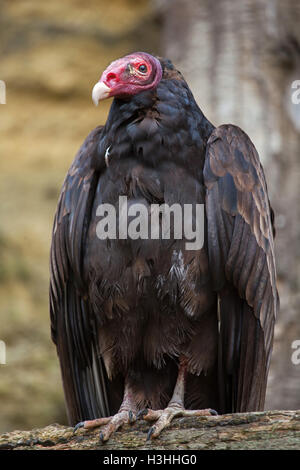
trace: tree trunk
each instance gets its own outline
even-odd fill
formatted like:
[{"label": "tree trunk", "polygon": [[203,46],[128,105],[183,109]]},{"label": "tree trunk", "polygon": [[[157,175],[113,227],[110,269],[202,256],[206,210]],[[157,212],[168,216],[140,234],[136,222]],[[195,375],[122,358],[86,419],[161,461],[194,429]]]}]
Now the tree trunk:
[{"label": "tree trunk", "polygon": [[300,104],[294,104],[291,98],[294,91],[292,84],[294,80],[300,80],[300,0],[279,1],[275,0],[157,0],[156,4],[164,17],[162,43],[165,47],[163,54],[171,59],[183,73],[205,115],[217,126],[223,123],[232,123],[238,125],[250,136],[258,151],[265,170],[271,203],[274,208],[277,234],[275,243],[276,249],[279,293],[281,300],[281,308],[275,332],[275,345],[270,374],[266,407],[270,409],[300,409],[300,380],[299,367],[291,362],[292,342],[300,338],[299,304],[300,270],[299,178],[300,172]]}]

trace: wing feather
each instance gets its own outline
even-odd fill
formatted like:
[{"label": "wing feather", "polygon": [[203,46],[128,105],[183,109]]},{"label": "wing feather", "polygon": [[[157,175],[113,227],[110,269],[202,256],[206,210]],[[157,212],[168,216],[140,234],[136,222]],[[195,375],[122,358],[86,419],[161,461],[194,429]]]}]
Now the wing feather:
[{"label": "wing feather", "polygon": [[99,351],[95,322],[89,303],[86,299],[83,275],[83,261],[86,236],[90,211],[98,179],[97,171],[93,169],[91,164],[95,148],[101,134],[102,128],[98,127],[92,131],[84,142],[73,162],[64,182],[60,196],[54,223],[50,259],[50,309],[52,338],[56,345],[60,363],[69,421],[71,425],[82,420],[109,415],[109,403],[107,391],[108,384],[105,369]]},{"label": "wing feather", "polygon": [[214,288],[218,292],[220,329],[219,366],[220,399],[223,412],[254,410],[263,408],[269,366],[273,340],[274,324],[278,307],[278,301],[274,252],[273,228],[274,215],[269,202],[264,174],[256,149],[246,134],[236,126],[224,125],[214,130],[208,140],[204,170],[204,179],[207,190],[206,197],[206,206],[208,226],[208,241],[209,259]]}]

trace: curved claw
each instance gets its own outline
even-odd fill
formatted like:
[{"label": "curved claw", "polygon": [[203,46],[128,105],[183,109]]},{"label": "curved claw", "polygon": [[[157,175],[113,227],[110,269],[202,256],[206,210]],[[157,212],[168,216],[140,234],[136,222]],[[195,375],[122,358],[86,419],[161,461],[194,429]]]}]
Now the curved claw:
[{"label": "curved claw", "polygon": [[155,427],[154,426],[150,427],[150,428],[148,432],[146,441],[150,441],[153,434],[155,430]]},{"label": "curved claw", "polygon": [[104,444],[105,443],[103,431],[102,433],[102,430],[99,434],[99,438],[102,444]]},{"label": "curved claw", "polygon": [[136,416],[138,418],[136,419],[144,418],[148,413],[148,409],[146,408],[144,409],[139,411]]},{"label": "curved claw", "polygon": [[212,409],[208,410],[210,411],[211,415],[216,416],[218,416],[218,412],[216,410]]},{"label": "curved claw", "polygon": [[73,431],[74,434],[79,428],[84,428],[84,421],[78,423],[74,426]]},{"label": "curved claw", "polygon": [[133,424],[135,422],[135,418],[133,412],[131,410],[128,412],[129,416],[129,424]]}]

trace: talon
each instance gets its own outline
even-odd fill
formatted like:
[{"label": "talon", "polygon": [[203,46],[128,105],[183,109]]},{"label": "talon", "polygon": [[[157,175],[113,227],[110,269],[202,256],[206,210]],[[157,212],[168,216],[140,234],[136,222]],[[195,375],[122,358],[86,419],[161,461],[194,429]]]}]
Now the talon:
[{"label": "talon", "polygon": [[74,434],[79,428],[84,428],[84,421],[78,423],[74,426],[73,431]]},{"label": "talon", "polygon": [[104,439],[104,435],[102,431],[99,433],[99,438],[102,444],[104,444],[105,440]]},{"label": "talon", "polygon": [[150,441],[153,434],[154,434],[155,428],[153,425],[149,430],[148,432],[146,441]]},{"label": "talon", "polygon": [[209,409],[209,413],[210,411],[211,415],[216,416],[218,416],[218,412],[217,411],[213,409]]},{"label": "talon", "polygon": [[133,424],[135,422],[135,418],[132,411],[131,410],[127,413],[129,414],[129,424]]},{"label": "talon", "polygon": [[144,409],[139,411],[136,416],[138,418],[136,419],[143,418],[148,414],[148,409],[146,408]]}]

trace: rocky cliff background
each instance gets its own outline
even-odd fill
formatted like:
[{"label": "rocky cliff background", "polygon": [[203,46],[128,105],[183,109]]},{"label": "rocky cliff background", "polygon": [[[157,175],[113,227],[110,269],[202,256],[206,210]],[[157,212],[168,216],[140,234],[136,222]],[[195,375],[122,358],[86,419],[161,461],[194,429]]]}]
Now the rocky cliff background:
[{"label": "rocky cliff background", "polygon": [[299,224],[300,110],[291,101],[291,82],[300,78],[300,7],[297,1],[255,0],[251,1],[225,0],[155,0],[89,0],[85,2],[78,0],[39,2],[35,0],[7,0],[0,3],[0,79],[5,81],[7,89],[6,104],[0,107],[0,337],[7,345],[7,365],[0,365],[0,432],[43,426],[53,422],[66,423],[60,375],[55,349],[50,340],[48,309],[48,259],[52,223],[60,188],[67,170],[81,142],[93,127],[104,122],[110,103],[106,102],[96,109],[92,104],[90,94],[103,69],[114,59],[135,50],[142,50],[168,56],[180,69],[189,83],[203,111],[216,125],[227,122],[240,125],[251,137],[258,149],[265,167],[271,200],[277,216],[277,246],[278,285],[281,297],[281,310],[277,325],[275,346],[268,389],[267,409],[300,409],[300,367],[291,363],[291,341],[300,338],[299,284],[300,280]]}]

